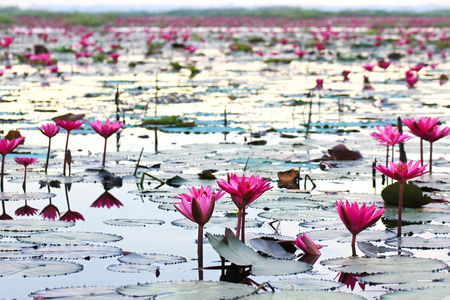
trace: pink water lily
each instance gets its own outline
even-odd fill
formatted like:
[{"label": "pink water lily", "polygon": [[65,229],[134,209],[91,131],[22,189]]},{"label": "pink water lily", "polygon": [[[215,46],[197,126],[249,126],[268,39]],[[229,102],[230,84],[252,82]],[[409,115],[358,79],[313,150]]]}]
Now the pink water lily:
[{"label": "pink water lily", "polygon": [[35,215],[38,211],[38,209],[32,207],[27,204],[27,201],[25,201],[25,205],[16,209],[15,214],[17,216],[30,216]]},{"label": "pink water lily", "polygon": [[51,143],[51,138],[53,137],[59,132],[60,126],[53,123],[47,123],[38,128],[41,132],[49,138],[49,143],[48,148],[46,161],[45,168],[45,174],[47,174],[48,167],[50,155]]},{"label": "pink water lily", "polygon": [[192,221],[198,224],[198,239],[197,244],[198,258],[199,280],[203,280],[203,230],[204,226],[210,219],[214,210],[215,202],[223,196],[224,192],[220,191],[216,193],[212,192],[211,187],[206,187],[201,186],[200,189],[193,187],[188,188],[190,194],[183,193],[174,197],[181,200],[181,202],[175,203],[174,206],[179,212]]},{"label": "pink water lily", "polygon": [[51,203],[50,204],[43,208],[40,214],[41,216],[42,214],[43,219],[55,220],[56,218],[60,216],[60,214],[59,210],[56,206]]},{"label": "pink water lily", "polygon": [[392,161],[394,154],[394,145],[402,143],[403,144],[409,139],[409,135],[399,133],[397,127],[388,124],[387,123],[383,129],[377,126],[378,132],[374,132],[370,134],[370,135],[381,143],[379,144],[387,147],[386,152],[386,166],[388,165],[389,155],[389,147],[392,146]]},{"label": "pink water lily", "polygon": [[295,245],[296,245],[307,254],[312,255],[321,255],[321,252],[318,250],[322,247],[317,245],[316,245],[309,236],[305,233],[299,236],[295,241]]},{"label": "pink water lily", "polygon": [[102,207],[106,207],[109,209],[114,206],[119,208],[124,205],[115,197],[107,191],[106,191],[96,199],[91,205],[91,207],[102,208]]},{"label": "pink water lily", "polygon": [[4,193],[4,183],[3,178],[4,180],[4,174],[5,156],[13,151],[24,139],[23,137],[20,137],[16,139],[9,140],[5,138],[0,140],[0,153],[2,156],[1,180],[0,185],[1,189],[0,191]]},{"label": "pink water lily", "polygon": [[356,242],[356,235],[367,228],[375,224],[381,217],[384,212],[384,208],[379,209],[381,210],[376,211],[375,205],[368,207],[365,202],[361,207],[356,201],[352,204],[350,204],[347,199],[345,205],[341,199],[340,201],[336,201],[336,205],[335,207],[343,223],[353,236],[352,239],[352,248],[353,256],[356,256],[356,250],[355,246]]},{"label": "pink water lily", "polygon": [[82,214],[78,212],[70,210],[69,210],[63,214],[59,219],[61,221],[65,221],[75,223],[79,220],[85,221],[85,220]]},{"label": "pink water lily", "polygon": [[397,165],[391,162],[391,167],[390,169],[382,165],[378,165],[378,166],[374,168],[389,177],[394,179],[398,181],[400,185],[399,196],[398,217],[397,236],[400,237],[401,235],[402,216],[402,212],[403,194],[404,182],[410,179],[420,176],[429,172],[430,171],[425,171],[427,166],[428,165],[420,166],[421,162],[417,161],[414,165],[412,160],[407,164],[400,161]]},{"label": "pink water lily", "polygon": [[15,157],[14,160],[25,167],[24,176],[23,189],[26,194],[26,186],[27,168],[28,166],[36,162],[37,160],[36,158],[28,157]]},{"label": "pink water lily", "polygon": [[60,120],[56,117],[55,120],[59,125],[61,127],[67,131],[67,136],[65,149],[65,153],[63,169],[63,174],[65,177],[66,173],[66,164],[68,164],[68,148],[69,136],[71,131],[79,128],[83,125],[84,121],[80,121],[76,120],[77,121],[65,120]]},{"label": "pink water lily", "polygon": [[105,166],[106,158],[106,153],[107,139],[113,134],[119,130],[124,124],[119,121],[114,122],[116,123],[111,123],[110,119],[106,119],[105,124],[101,123],[98,119],[96,122],[91,122],[89,123],[95,131],[105,139],[104,148],[103,160],[102,165]]}]

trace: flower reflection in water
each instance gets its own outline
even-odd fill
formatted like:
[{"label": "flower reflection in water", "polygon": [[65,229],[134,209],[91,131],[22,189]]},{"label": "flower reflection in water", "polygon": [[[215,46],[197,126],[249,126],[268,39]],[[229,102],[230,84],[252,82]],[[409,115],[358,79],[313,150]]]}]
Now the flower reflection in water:
[{"label": "flower reflection in water", "polygon": [[91,205],[91,207],[102,208],[102,207],[106,207],[109,209],[115,206],[119,208],[124,205],[120,202],[120,201],[106,190],[105,190],[103,194],[98,197]]},{"label": "flower reflection in water", "polygon": [[68,193],[71,187],[71,183],[67,183],[69,184],[65,184],[65,190],[67,205],[68,209],[60,218],[61,221],[76,222],[77,220],[81,220],[85,221],[85,220],[82,214],[78,212],[74,211],[71,210],[69,200]]},{"label": "flower reflection in water", "polygon": [[56,218],[60,216],[60,214],[59,210],[56,206],[51,203],[51,199],[50,202],[47,206],[43,208],[40,214],[41,216],[42,214],[43,219],[55,220]]},{"label": "flower reflection in water", "polygon": [[27,200],[25,200],[25,205],[16,209],[15,214],[17,216],[31,216],[37,214],[38,210],[38,209],[32,207],[27,204]]},{"label": "flower reflection in water", "polygon": [[360,287],[363,292],[365,289],[365,284],[360,282],[359,281],[359,277],[361,277],[364,275],[355,274],[351,273],[347,273],[341,272],[335,278],[335,279],[338,278],[338,282],[340,282],[344,284],[349,288],[350,288],[352,292],[355,289],[356,285],[357,282]]},{"label": "flower reflection in water", "polygon": [[6,213],[5,202],[5,200],[1,200],[2,204],[2,214],[0,216],[0,220],[9,220],[14,219],[11,216]]}]

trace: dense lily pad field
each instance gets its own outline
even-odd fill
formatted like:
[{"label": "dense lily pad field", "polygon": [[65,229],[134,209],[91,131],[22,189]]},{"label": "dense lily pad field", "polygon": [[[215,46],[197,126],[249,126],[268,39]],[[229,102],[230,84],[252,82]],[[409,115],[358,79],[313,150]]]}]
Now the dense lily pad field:
[{"label": "dense lily pad field", "polygon": [[[445,18],[402,19],[376,18],[321,19],[311,20],[239,18],[189,18],[117,19],[114,25],[92,28],[30,18],[1,30],[0,115],[2,138],[11,138],[10,130],[24,137],[24,143],[5,156],[0,231],[0,298],[13,299],[104,298],[232,299],[240,297],[251,299],[384,299],[443,299],[449,294],[449,198],[450,137],[433,142],[433,172],[412,179],[433,202],[416,208],[403,208],[403,237],[397,238],[397,206],[386,205],[380,193],[391,182],[372,167],[386,162],[386,148],[369,135],[386,125],[398,125],[398,118],[438,117],[441,128],[450,126],[449,106],[450,38]],[[203,271],[197,268],[197,225],[175,210],[176,196],[188,192],[188,187],[208,186],[218,192],[218,180],[227,178],[227,174],[265,177],[272,187],[246,208],[245,244],[231,234],[237,227],[237,209],[228,193],[218,201],[203,234]],[[357,235],[357,257],[352,256],[351,237],[335,209],[337,199],[386,209],[379,222]],[[64,177],[63,170],[67,133],[63,128],[51,140],[49,166],[45,173],[49,139],[37,128],[56,119],[85,121],[81,127],[70,131],[68,171]],[[107,120],[123,122],[123,127],[108,139],[106,165],[102,165],[104,140],[88,123]],[[304,233],[321,246],[321,256],[306,255],[291,243],[276,243],[292,240]],[[403,146],[408,160],[420,160],[420,140],[403,125],[403,133],[410,136]],[[28,167],[24,186],[24,167],[16,162],[15,157],[30,157],[39,159]],[[424,143],[424,163],[429,163],[429,143]],[[388,159],[399,160],[398,146]]]}]

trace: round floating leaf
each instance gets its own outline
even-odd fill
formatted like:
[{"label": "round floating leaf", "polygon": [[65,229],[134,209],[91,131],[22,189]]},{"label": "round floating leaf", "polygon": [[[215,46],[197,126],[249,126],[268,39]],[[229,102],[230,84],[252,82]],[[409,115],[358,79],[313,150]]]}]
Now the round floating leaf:
[{"label": "round floating leaf", "polygon": [[[334,239],[340,238],[347,235],[352,234],[346,229],[331,229],[329,230],[321,230],[311,231],[307,232],[307,234],[312,240],[316,241],[320,241]],[[342,227],[342,223],[341,221],[341,226],[339,227]]]},{"label": "round floating leaf", "polygon": [[10,231],[25,232],[42,231],[53,230],[53,229],[69,227],[76,225],[71,222],[60,221],[54,220],[36,220],[18,219],[15,220],[4,220],[0,221],[0,231]]},{"label": "round floating leaf", "polygon": [[87,299],[91,298],[98,299],[123,299],[125,298],[116,291],[118,287],[114,286],[83,286],[81,287],[68,287],[49,289],[42,290],[33,292],[28,295],[34,299]]},{"label": "round floating leaf", "polygon": [[108,270],[116,272],[129,273],[152,272],[154,272],[160,269],[158,266],[149,265],[135,264],[115,264],[107,267]]},{"label": "round floating leaf", "polygon": [[336,211],[316,210],[282,210],[278,211],[269,211],[263,212],[258,214],[259,217],[270,219],[276,219],[294,221],[314,221],[326,219],[335,219],[339,216]]},{"label": "round floating leaf", "polygon": [[173,281],[169,282],[158,282],[133,285],[129,285],[118,289],[119,293],[124,295],[137,297],[142,296],[156,298],[163,298],[167,297],[176,300],[196,300],[200,299],[205,300],[226,298],[231,299],[247,295],[253,292],[253,288],[247,285],[224,282],[200,281]]},{"label": "round floating leaf", "polygon": [[340,258],[329,259],[321,262],[321,264],[337,272],[353,273],[360,274],[390,273],[395,272],[414,272],[435,271],[447,268],[447,266],[444,262],[437,260],[425,258],[394,256],[395,257],[379,258],[364,258],[360,257]]},{"label": "round floating leaf", "polygon": [[46,258],[65,259],[79,259],[102,258],[111,257],[115,256],[122,255],[122,251],[120,248],[108,246],[90,245],[65,245],[61,246],[43,246],[36,249],[32,248],[26,248],[21,251],[25,254],[34,255],[40,255]]},{"label": "round floating leaf", "polygon": [[402,272],[404,273],[377,274],[361,277],[360,281],[367,283],[374,284],[399,284],[417,282],[421,282],[425,281],[429,282],[437,280],[446,279],[450,278],[450,273],[434,272]]},{"label": "round floating leaf", "polygon": [[446,238],[439,238],[435,237],[430,239],[426,239],[416,236],[406,236],[404,237],[396,238],[385,242],[388,245],[397,247],[398,246],[411,249],[441,249],[445,248],[450,247],[450,239]]},{"label": "round floating leaf", "polygon": [[[366,242],[361,242],[357,242],[358,247],[366,256],[371,257],[383,257],[391,255],[391,256],[395,255],[399,255],[399,253],[406,256],[411,256],[414,255],[410,252],[404,250],[400,250],[395,248],[391,248],[380,246],[376,246],[370,243]],[[387,253],[388,255],[385,254]]]},{"label": "round floating leaf", "polygon": [[[450,232],[449,227],[447,226],[431,224],[411,224],[413,225],[402,226],[402,234],[404,235],[415,234],[419,234],[427,232],[437,234],[449,234]],[[392,232],[397,232],[397,228],[392,228]]]},{"label": "round floating leaf", "polygon": [[33,247],[33,245],[25,245],[20,243],[14,242],[6,242],[2,241],[1,243],[0,241],[0,254],[1,252],[14,251],[21,251],[23,248],[28,247]]},{"label": "round floating leaf", "polygon": [[153,253],[149,254],[143,253],[144,254],[134,253],[130,253],[118,258],[119,262],[130,264],[137,264],[148,265],[154,263],[154,262],[164,264],[174,264],[186,262],[186,258],[180,256],[160,254]]},{"label": "round floating leaf", "polygon": [[435,300],[448,299],[448,295],[450,294],[450,286],[445,287],[436,287],[426,288],[419,290],[412,290],[398,291],[381,295],[381,300],[393,300],[416,299],[420,299]]},{"label": "round floating leaf", "polygon": [[307,199],[291,199],[289,198],[285,199],[281,198],[276,201],[256,201],[251,204],[250,207],[255,208],[267,210],[292,210],[306,208],[319,208],[319,203],[315,203]]},{"label": "round floating leaf", "polygon": [[[237,210],[236,206],[232,203],[218,203],[216,202],[214,209],[215,212],[228,211],[233,211]],[[158,205],[158,209],[172,211],[176,211],[176,210],[173,204],[165,203]]]},{"label": "round floating leaf", "polygon": [[281,275],[301,273],[308,271],[312,268],[309,264],[299,261],[293,261],[273,259],[268,258],[259,254],[247,246],[233,235],[227,233],[227,242],[223,240],[223,236],[215,236],[209,233],[207,233],[208,240],[215,250],[222,256],[229,261],[240,266],[251,266],[251,272],[255,275]]},{"label": "round floating leaf", "polygon": [[279,292],[269,293],[264,293],[252,295],[245,298],[245,299],[266,300],[293,299],[291,300],[307,300],[311,299],[320,300],[326,300],[330,299],[337,300],[360,300],[366,298],[356,295],[347,293],[326,291],[283,291]]},{"label": "round floating leaf", "polygon": [[47,260],[41,259],[26,259],[22,260],[0,260],[0,276],[4,276],[9,275],[16,273],[21,272],[21,275],[26,277],[30,276],[34,277],[47,276],[52,276],[63,275],[78,272],[82,270],[83,266],[79,264],[70,262],[58,261]]},{"label": "round floating leaf", "polygon": [[323,229],[327,229],[346,228],[340,219],[334,219],[332,220],[321,220],[317,221],[305,222],[298,224],[301,226],[310,228],[314,229],[318,228]]},{"label": "round floating leaf", "polygon": [[293,278],[291,279],[285,280],[277,282],[270,281],[269,283],[274,287],[278,289],[287,290],[333,290],[343,286],[343,284],[339,282],[335,281],[317,279],[307,278]]},{"label": "round floating leaf", "polygon": [[[216,225],[226,228],[233,228],[237,226],[237,218],[231,217],[219,217],[213,216],[207,224],[205,224],[205,228],[207,228]],[[197,228],[198,226],[197,224],[186,218],[172,221],[172,225],[189,228]],[[246,219],[245,226],[247,228],[261,227],[265,222],[255,219]]]},{"label": "round floating leaf", "polygon": [[[384,230],[365,230],[363,231],[357,235],[357,240],[361,242],[366,241],[364,242],[373,241],[383,241],[392,238],[396,237],[396,234],[390,231]],[[347,242],[351,242],[352,238],[351,234],[348,231],[348,235],[344,237],[338,239],[338,242],[342,242],[343,243]]]},{"label": "round floating leaf", "polygon": [[[428,212],[417,209],[408,208],[404,208],[402,212],[402,221],[412,223],[422,223],[434,221],[441,222],[445,223],[449,221],[450,214],[446,212]],[[397,221],[398,215],[398,208],[387,207],[384,212],[382,218],[388,220],[393,221]]]},{"label": "round floating leaf", "polygon": [[165,222],[161,220],[151,219],[141,219],[125,218],[121,218],[119,219],[109,220],[105,220],[104,223],[108,225],[119,226],[140,227],[144,227],[148,225],[161,225],[165,223]]},{"label": "round floating leaf", "polygon": [[62,232],[53,231],[49,232],[41,232],[33,234],[29,237],[23,238],[18,238],[19,241],[24,242],[38,244],[61,245],[77,244],[96,243],[101,243],[114,242],[122,240],[122,237],[117,235],[112,234],[89,232]]},{"label": "round floating leaf", "polygon": [[[432,202],[432,198],[427,195],[423,195],[422,189],[413,183],[411,182],[404,182],[403,206],[406,207],[417,208]],[[399,198],[400,183],[396,182],[390,185],[389,185],[382,190],[381,195],[386,204],[394,205],[398,206]]]},{"label": "round floating leaf", "polygon": [[374,194],[352,193],[339,193],[337,194],[327,194],[315,195],[311,197],[312,202],[313,201],[332,201],[335,205],[335,201],[342,200],[346,199],[347,200],[352,203],[356,201],[360,204],[367,203],[382,203],[383,201],[382,197],[378,194]]},{"label": "round floating leaf", "polygon": [[23,194],[17,193],[0,193],[0,200],[7,200],[11,201],[24,200],[35,200],[47,198],[52,198],[56,196],[57,195],[52,193],[36,192],[31,192],[27,193],[21,193]]}]

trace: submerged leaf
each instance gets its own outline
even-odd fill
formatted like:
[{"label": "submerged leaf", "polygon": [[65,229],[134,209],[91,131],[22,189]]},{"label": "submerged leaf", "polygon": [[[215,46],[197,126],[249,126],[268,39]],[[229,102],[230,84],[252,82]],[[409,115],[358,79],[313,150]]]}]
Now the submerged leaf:
[{"label": "submerged leaf", "polygon": [[[432,198],[427,195],[423,195],[421,188],[411,182],[404,182],[403,206],[406,207],[417,208],[432,202]],[[398,206],[399,199],[399,195],[400,183],[396,182],[393,184],[389,185],[382,190],[381,195],[384,201],[388,204]]]}]

